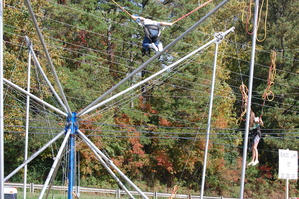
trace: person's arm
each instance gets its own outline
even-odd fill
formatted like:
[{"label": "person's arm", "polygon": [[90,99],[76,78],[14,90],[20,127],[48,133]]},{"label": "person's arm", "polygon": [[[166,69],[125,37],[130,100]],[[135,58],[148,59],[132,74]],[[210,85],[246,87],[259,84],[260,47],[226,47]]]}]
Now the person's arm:
[{"label": "person's arm", "polygon": [[143,17],[137,16],[133,16],[132,14],[132,18],[135,20],[140,19],[138,20],[144,21],[146,19]]},{"label": "person's arm", "polygon": [[164,22],[160,22],[161,25],[166,26],[172,26],[173,24],[174,23]]},{"label": "person's arm", "polygon": [[264,124],[261,117],[260,119],[259,117],[259,122],[260,126],[264,126]]}]

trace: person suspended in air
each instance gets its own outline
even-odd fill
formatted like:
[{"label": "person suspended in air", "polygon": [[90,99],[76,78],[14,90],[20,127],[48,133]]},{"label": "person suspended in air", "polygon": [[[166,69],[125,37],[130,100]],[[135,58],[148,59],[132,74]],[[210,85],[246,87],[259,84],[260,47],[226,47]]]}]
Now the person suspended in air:
[{"label": "person suspended in air", "polygon": [[259,117],[255,117],[255,114],[252,110],[250,113],[249,129],[250,128],[249,134],[250,140],[248,140],[252,143],[250,143],[252,151],[252,159],[248,166],[254,166],[258,164],[259,163],[258,156],[258,151],[257,147],[261,138],[261,131],[260,129],[262,125],[263,127],[263,122],[261,118]]},{"label": "person suspended in air", "polygon": [[135,16],[132,16],[132,17],[137,23],[143,27],[145,35],[143,40],[142,47],[142,56],[146,55],[146,54],[150,55],[150,49],[154,49],[156,51],[154,52],[159,52],[163,50],[163,45],[160,39],[162,28],[162,26],[172,26],[172,23],[166,22],[158,22],[147,18]]}]

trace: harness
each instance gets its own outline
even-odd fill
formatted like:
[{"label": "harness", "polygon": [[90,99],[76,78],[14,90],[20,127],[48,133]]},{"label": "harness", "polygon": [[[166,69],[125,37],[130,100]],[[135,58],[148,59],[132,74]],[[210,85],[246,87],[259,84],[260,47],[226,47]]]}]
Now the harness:
[{"label": "harness", "polygon": [[159,40],[161,33],[161,27],[157,25],[151,24],[146,24],[148,25],[143,25],[144,31],[146,36],[151,42],[152,43],[157,41],[158,40]]}]

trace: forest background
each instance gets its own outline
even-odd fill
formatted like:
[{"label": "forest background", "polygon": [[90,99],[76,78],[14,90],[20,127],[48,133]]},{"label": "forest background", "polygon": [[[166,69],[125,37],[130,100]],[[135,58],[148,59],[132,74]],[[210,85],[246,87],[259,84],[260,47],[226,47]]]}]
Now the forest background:
[{"label": "forest background", "polygon": [[[200,189],[205,147],[212,74],[215,45],[212,45],[164,74],[133,91],[79,119],[79,128],[101,149],[107,153],[118,167],[144,191],[171,191],[175,185],[179,186],[178,193],[198,193]],[[85,107],[147,60],[149,56],[141,57],[142,28],[112,1],[90,0],[35,0],[31,3],[51,57],[71,108],[76,112]],[[240,117],[244,109],[242,97],[239,87],[243,84],[248,85],[252,37],[252,30],[254,3],[247,0],[231,0],[194,30],[172,47],[162,56],[163,62],[156,60],[117,89],[114,94],[149,76],[201,46],[214,38],[214,34],[235,27],[235,31],[227,36],[219,45],[219,49],[205,186],[205,195],[232,197],[239,197],[245,123]],[[272,198],[285,195],[285,181],[278,179],[278,149],[298,150],[299,98],[298,64],[299,50],[299,1],[287,0],[260,1],[259,21],[252,95],[252,110],[264,120],[262,139],[259,145],[260,165],[246,168],[245,198]],[[49,79],[54,82],[25,1],[6,0],[4,10],[4,77],[25,89],[27,87],[28,53],[24,36],[29,36],[42,68],[50,75]],[[5,126],[5,176],[24,161],[24,147],[26,104],[26,96],[5,84],[4,118]],[[152,18],[159,21],[172,22],[196,8],[204,0],[120,0],[116,1],[131,14]],[[39,149],[65,127],[66,119],[32,100],[30,102],[29,156]],[[78,162],[78,170],[80,186],[111,188],[117,188],[116,184],[85,144],[79,138],[76,145]],[[195,12],[163,30],[161,39],[165,46],[174,40],[222,1],[215,0]],[[50,147],[28,165],[28,182],[43,183],[61,143],[61,140]],[[56,106],[60,107],[32,60],[31,93]],[[68,151],[65,152],[54,184],[66,184]],[[269,69],[274,60],[275,66],[275,80],[271,88],[272,92],[265,101],[262,96],[268,84]],[[290,180],[290,196],[299,196],[299,181]],[[13,182],[22,182],[23,170],[9,180]],[[251,152],[248,151],[247,161],[251,159]]]}]

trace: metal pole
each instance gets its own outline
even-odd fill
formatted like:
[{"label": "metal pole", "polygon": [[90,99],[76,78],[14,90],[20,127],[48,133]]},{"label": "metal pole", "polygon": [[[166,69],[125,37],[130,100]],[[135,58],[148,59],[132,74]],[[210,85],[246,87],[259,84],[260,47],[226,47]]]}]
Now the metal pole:
[{"label": "metal pole", "polygon": [[160,52],[155,55],[140,66],[131,73],[126,77],[114,86],[107,91],[101,96],[93,102],[78,113],[77,116],[79,117],[82,115],[86,114],[86,110],[98,103],[101,100],[108,95],[133,76],[144,68],[150,63],[160,56],[184,37],[191,32],[196,28],[209,17],[221,7],[230,0],[224,0],[219,4],[207,14],[203,17],[197,22],[182,34],[169,44]]},{"label": "metal pole", "polygon": [[[57,93],[54,88],[51,84],[50,80],[48,79],[41,66],[39,62],[33,49],[32,45],[28,46],[30,52],[33,56],[34,60],[40,71],[45,80],[53,93],[53,94],[64,109],[67,112],[68,111],[66,107]],[[28,37],[26,35],[25,37],[26,41],[31,43]]]},{"label": "metal pole", "polygon": [[[175,66],[186,59],[203,49],[207,47],[219,39],[217,38],[215,38],[213,39],[204,45],[195,50],[179,60],[172,64],[168,66],[156,73],[134,85],[115,95],[101,102],[93,107],[90,108],[85,111],[84,114],[85,114],[109,102],[114,99],[139,86],[161,74],[166,71]],[[223,33],[218,33],[224,36],[230,32],[234,30],[234,27],[230,28],[230,29]]]},{"label": "metal pole", "polygon": [[49,146],[56,141],[64,134],[65,134],[65,130],[64,130],[61,132],[55,137],[45,145],[37,151],[29,158],[23,163],[7,176],[4,179],[4,181],[8,180],[10,178],[26,165],[30,162],[42,152]]},{"label": "metal pole", "polygon": [[3,2],[4,1],[0,0],[0,199],[4,199],[4,118],[4,107],[3,109],[4,104],[3,99],[4,101],[3,92],[3,74],[4,76],[3,69]]},{"label": "metal pole", "polygon": [[243,199],[244,195],[244,186],[246,167],[246,162],[247,152],[248,142],[249,126],[249,122],[251,106],[252,93],[253,81],[254,70],[255,56],[256,41],[257,33],[257,29],[259,0],[255,0],[255,5],[254,20],[254,24],[252,42],[252,50],[251,55],[250,72],[249,78],[248,93],[248,97],[246,119],[245,133],[244,144],[243,152],[242,171],[241,181],[240,192],[240,199]]},{"label": "metal pole", "polygon": [[36,19],[32,8],[29,0],[25,0],[26,3],[30,14],[34,23],[35,27],[36,30],[40,40],[43,48],[46,55],[47,60],[49,64],[53,74],[56,82],[58,86],[59,90],[65,105],[67,108],[69,114],[71,114],[71,110],[67,101],[62,87],[58,77],[54,66],[52,62],[46,46],[41,32],[40,30]]},{"label": "metal pole", "polygon": [[[30,98],[27,94],[26,105],[26,121],[25,128],[26,126],[25,135],[25,150],[24,159],[25,161],[28,157],[28,143],[29,125],[29,118],[30,102]],[[30,92],[30,87],[31,69],[31,54],[29,50],[28,53],[28,67],[27,84],[27,92]],[[27,163],[24,167],[24,176],[23,193],[23,198],[26,199],[27,186]],[[27,43],[28,46],[32,44],[29,43],[31,42]]]},{"label": "metal pole", "polygon": [[212,113],[213,103],[214,89],[216,73],[217,61],[218,54],[218,50],[219,42],[216,42],[215,53],[214,58],[214,62],[212,79],[212,83],[210,93],[210,102],[209,111],[207,128],[206,139],[205,149],[204,158],[204,163],[202,177],[201,190],[200,194],[200,198],[203,199],[204,189],[205,181],[206,169],[208,152],[209,140],[210,130]]},{"label": "metal pole", "polygon": [[17,85],[4,78],[3,77],[3,81],[16,89],[29,96],[33,99],[40,103],[41,103],[57,112],[58,113],[59,113],[64,116],[66,116],[68,115],[64,112],[60,110],[55,107],[44,101],[32,94],[23,89]]},{"label": "metal pole", "polygon": [[92,146],[87,142],[83,139],[83,140],[89,147],[94,153],[98,159],[102,164],[105,168],[115,180],[124,191],[128,194],[131,199],[134,199],[134,197],[130,192],[124,185],[120,180],[110,168],[102,158],[97,152],[94,148],[93,146]]},{"label": "metal pole", "polygon": [[75,179],[75,135],[77,130],[76,121],[76,115],[74,112],[68,119],[70,123],[70,127],[71,133],[69,143],[69,164],[68,183],[68,199],[72,199],[73,197],[73,190]]},{"label": "metal pole", "polygon": [[117,166],[115,166],[113,162],[102,153],[87,137],[79,130],[77,130],[78,133],[81,138],[90,146],[92,146],[95,151],[105,160],[107,164],[111,167],[126,181],[144,198],[146,199],[150,199],[132,182]]},{"label": "metal pole", "polygon": [[46,180],[39,196],[39,199],[42,199],[45,192],[51,179],[54,172],[56,168],[57,167],[59,166],[58,163],[60,160],[62,153],[65,148],[71,132],[71,130],[69,129],[66,134],[62,144],[61,145],[61,146],[56,156],[52,166],[49,172],[48,176]]}]

